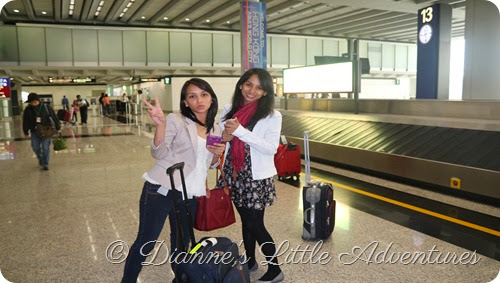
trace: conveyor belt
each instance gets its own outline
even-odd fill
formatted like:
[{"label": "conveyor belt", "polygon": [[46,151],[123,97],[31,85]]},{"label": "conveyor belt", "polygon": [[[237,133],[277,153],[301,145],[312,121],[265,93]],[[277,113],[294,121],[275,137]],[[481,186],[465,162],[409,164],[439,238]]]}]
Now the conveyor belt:
[{"label": "conveyor belt", "polygon": [[500,132],[493,131],[464,129],[404,124],[340,119],[323,117],[293,116],[284,114],[283,119],[283,127],[282,132],[287,136],[301,138],[305,130],[309,131],[310,140],[318,142],[357,149],[436,161],[496,171],[500,171]]}]

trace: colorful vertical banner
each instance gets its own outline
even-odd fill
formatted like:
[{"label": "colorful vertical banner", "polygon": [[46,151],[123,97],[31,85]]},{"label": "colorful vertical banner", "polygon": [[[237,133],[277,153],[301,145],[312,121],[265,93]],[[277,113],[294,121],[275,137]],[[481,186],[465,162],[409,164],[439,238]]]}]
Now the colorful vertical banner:
[{"label": "colorful vertical banner", "polygon": [[11,96],[10,85],[10,79],[8,78],[0,78],[0,97],[9,97]]},{"label": "colorful vertical banner", "polygon": [[252,68],[266,68],[267,64],[266,55],[266,3],[243,1],[241,8],[241,56],[242,64],[241,64],[243,72]]}]

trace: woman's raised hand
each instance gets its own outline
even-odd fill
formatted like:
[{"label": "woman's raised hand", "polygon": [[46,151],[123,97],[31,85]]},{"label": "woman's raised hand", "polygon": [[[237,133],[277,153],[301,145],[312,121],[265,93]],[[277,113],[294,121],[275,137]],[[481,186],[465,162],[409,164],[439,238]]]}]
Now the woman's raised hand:
[{"label": "woman's raised hand", "polygon": [[151,118],[156,125],[162,125],[166,123],[165,115],[161,107],[159,102],[158,97],[155,97],[155,106],[152,106],[146,99],[142,99],[142,102],[146,105],[147,109],[148,112]]}]

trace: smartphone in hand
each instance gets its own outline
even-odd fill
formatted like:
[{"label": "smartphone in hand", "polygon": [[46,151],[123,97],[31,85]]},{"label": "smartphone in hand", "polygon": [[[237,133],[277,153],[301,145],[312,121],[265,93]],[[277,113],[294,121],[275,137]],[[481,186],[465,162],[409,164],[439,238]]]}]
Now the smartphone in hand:
[{"label": "smartphone in hand", "polygon": [[222,143],[222,137],[218,136],[210,135],[208,135],[206,141],[206,145],[214,145],[216,143]]}]

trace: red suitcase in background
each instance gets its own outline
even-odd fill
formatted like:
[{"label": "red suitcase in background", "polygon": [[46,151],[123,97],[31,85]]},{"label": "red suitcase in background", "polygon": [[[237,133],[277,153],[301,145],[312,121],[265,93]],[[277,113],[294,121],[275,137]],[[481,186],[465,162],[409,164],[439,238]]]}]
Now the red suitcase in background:
[{"label": "red suitcase in background", "polygon": [[278,180],[283,180],[283,179],[291,177],[295,180],[299,180],[299,176],[301,171],[301,165],[300,146],[292,143],[286,144],[280,144],[274,158],[275,166],[277,170],[278,174]]},{"label": "red suitcase in background", "polygon": [[69,122],[71,121],[71,112],[63,109],[57,111],[57,116],[60,121]]},{"label": "red suitcase in background", "polygon": [[64,120],[66,122],[71,122],[72,114],[70,111],[66,111],[65,114],[63,121]]}]

